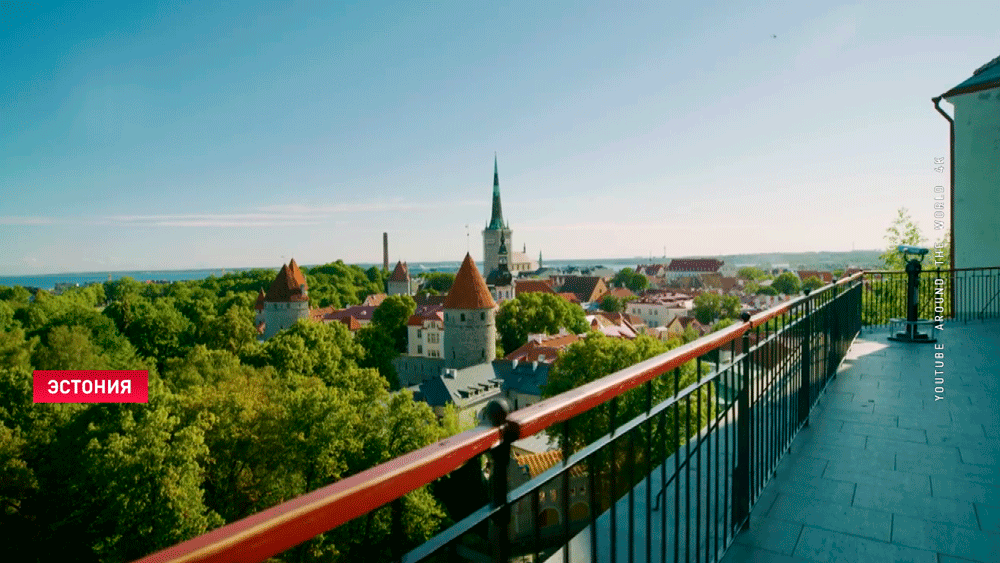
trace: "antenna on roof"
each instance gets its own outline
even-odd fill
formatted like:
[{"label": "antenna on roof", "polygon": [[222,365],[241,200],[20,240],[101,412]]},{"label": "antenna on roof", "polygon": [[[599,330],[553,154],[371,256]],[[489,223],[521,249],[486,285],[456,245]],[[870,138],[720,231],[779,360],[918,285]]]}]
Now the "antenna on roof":
[{"label": "antenna on roof", "polygon": [[467,243],[467,253],[471,252],[470,247],[469,229],[469,225],[467,223],[466,227]]}]

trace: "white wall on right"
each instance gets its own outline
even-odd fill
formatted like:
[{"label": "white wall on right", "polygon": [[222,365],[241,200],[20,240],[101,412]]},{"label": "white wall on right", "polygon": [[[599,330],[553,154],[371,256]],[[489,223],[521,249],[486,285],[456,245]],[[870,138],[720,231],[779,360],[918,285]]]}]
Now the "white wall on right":
[{"label": "white wall on right", "polygon": [[955,268],[966,268],[1000,266],[1000,181],[1000,87],[987,90],[954,96],[948,99],[954,106],[955,138],[954,222]]}]

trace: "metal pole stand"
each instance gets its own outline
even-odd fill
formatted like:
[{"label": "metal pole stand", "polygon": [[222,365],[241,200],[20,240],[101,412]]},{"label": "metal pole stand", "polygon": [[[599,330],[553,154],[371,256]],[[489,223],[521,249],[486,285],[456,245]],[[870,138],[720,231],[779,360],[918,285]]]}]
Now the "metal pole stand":
[{"label": "metal pole stand", "polygon": [[[921,260],[914,257],[908,261],[905,268],[908,275],[907,290],[907,317],[905,321],[901,319],[893,319],[890,332],[889,340],[900,342],[921,343],[931,343],[936,342],[936,338],[932,338],[929,334],[921,333],[918,329],[921,324],[932,325],[934,321],[926,320],[919,320],[918,315],[918,293],[919,275],[922,269]],[[904,324],[905,332],[894,332],[895,325]]]}]

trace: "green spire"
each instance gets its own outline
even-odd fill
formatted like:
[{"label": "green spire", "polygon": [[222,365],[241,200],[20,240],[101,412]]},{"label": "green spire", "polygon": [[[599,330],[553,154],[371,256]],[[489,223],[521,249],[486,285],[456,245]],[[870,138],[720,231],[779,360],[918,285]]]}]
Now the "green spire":
[{"label": "green spire", "polygon": [[492,208],[492,214],[488,229],[494,230],[505,228],[505,224],[502,216],[502,212],[500,196],[498,171],[497,158],[495,153],[494,178]]}]

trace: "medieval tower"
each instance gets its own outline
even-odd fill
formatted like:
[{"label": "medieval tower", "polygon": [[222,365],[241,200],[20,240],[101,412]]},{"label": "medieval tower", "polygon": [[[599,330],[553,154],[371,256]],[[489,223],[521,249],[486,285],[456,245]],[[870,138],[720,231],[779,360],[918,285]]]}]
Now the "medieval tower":
[{"label": "medieval tower", "polygon": [[264,297],[263,302],[264,307],[263,314],[265,324],[263,338],[268,339],[279,331],[292,326],[300,319],[309,318],[309,309],[308,290],[305,277],[293,258],[288,265],[283,266]]},{"label": "medieval tower", "polygon": [[443,348],[446,369],[461,369],[471,366],[494,361],[496,354],[496,338],[495,315],[496,304],[492,298],[480,273],[470,255],[467,254],[457,274],[453,284],[444,302],[444,325]]},{"label": "medieval tower", "polygon": [[387,282],[387,295],[412,295],[411,286],[411,279],[408,270],[407,264],[400,261],[399,260]]}]

